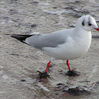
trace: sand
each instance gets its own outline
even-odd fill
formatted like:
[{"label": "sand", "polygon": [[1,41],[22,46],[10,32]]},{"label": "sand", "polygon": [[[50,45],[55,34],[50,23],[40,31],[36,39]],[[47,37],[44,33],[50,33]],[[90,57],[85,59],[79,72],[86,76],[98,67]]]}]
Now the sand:
[{"label": "sand", "polygon": [[[76,77],[69,77],[64,74],[68,71],[68,70],[65,64],[65,61],[59,60],[54,60],[53,62],[53,66],[50,70],[50,77],[46,83],[40,82],[38,81],[37,76],[37,72],[38,70],[43,71],[45,68],[47,63],[50,58],[50,57],[44,54],[40,50],[33,48],[14,39],[9,36],[12,34],[23,34],[40,33],[40,34],[53,32],[61,29],[70,28],[74,27],[77,19],[78,18],[84,14],[88,14],[93,15],[96,19],[99,26],[99,1],[97,0],[0,0],[0,99],[99,99],[99,93],[98,82],[96,86],[96,84],[99,80],[99,71],[98,73],[99,67],[99,39],[93,38],[92,41],[91,47],[88,53],[85,55],[77,59],[69,61],[73,70],[74,68],[81,73],[80,76]],[[79,96],[75,96],[70,94],[66,92],[63,92],[63,88],[66,86],[65,91],[69,88],[74,88],[79,87],[79,86],[84,89],[91,92],[91,94],[80,94]],[[97,31],[92,31],[93,36],[94,35],[99,35]]]}]

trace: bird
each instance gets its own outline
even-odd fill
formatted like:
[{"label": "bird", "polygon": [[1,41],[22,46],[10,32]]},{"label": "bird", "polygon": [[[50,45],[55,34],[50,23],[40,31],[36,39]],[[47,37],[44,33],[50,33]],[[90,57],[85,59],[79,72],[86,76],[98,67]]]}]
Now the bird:
[{"label": "bird", "polygon": [[[69,59],[70,60],[72,60],[80,57],[87,53],[89,48],[90,48],[92,37],[91,30],[94,29],[97,31],[99,31],[99,28],[96,22],[95,18],[94,18],[90,15],[84,15],[79,18],[78,19],[74,28],[59,30],[51,33],[45,34],[39,34],[25,35],[17,34],[13,34],[10,36],[22,42],[38,49],[42,51],[46,54],[50,56],[50,57],[54,57],[56,59],[66,60],[66,63],[68,67],[69,71],[66,73],[71,76],[76,75],[77,75],[77,73],[73,71],[70,67]],[[49,61],[45,70],[46,71],[40,72],[39,70],[40,75],[40,79],[49,77],[48,70],[51,65],[51,61]]]}]

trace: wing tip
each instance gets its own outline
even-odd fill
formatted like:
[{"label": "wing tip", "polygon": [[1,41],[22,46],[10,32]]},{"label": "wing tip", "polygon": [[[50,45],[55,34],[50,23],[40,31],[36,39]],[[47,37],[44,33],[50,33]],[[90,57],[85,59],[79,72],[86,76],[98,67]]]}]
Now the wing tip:
[{"label": "wing tip", "polygon": [[11,37],[16,39],[22,42],[24,42],[25,39],[33,35],[26,35],[16,34],[12,34]]}]

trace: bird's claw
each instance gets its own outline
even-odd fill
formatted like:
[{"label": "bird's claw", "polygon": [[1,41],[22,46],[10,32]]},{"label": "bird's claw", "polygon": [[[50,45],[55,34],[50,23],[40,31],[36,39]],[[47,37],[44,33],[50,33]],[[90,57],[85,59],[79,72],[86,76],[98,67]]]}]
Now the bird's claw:
[{"label": "bird's claw", "polygon": [[45,72],[36,71],[39,73],[39,79],[41,80],[42,79],[46,79],[50,77],[50,76],[47,72],[43,71]]},{"label": "bird's claw", "polygon": [[80,74],[81,73],[74,70],[69,70],[66,74],[66,75],[71,76],[79,76]]}]

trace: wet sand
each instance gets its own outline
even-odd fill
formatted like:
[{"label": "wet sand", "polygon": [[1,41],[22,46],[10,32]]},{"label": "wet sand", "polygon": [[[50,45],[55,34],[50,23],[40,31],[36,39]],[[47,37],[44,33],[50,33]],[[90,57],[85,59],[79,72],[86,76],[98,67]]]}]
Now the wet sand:
[{"label": "wet sand", "polygon": [[[99,82],[98,84],[99,78],[99,44],[99,39],[97,38],[93,38],[92,41],[91,47],[88,53],[82,57],[78,59],[70,61],[72,69],[74,69],[74,68],[81,73],[80,76],[76,77],[69,77],[65,75],[66,71],[68,71],[68,70],[65,64],[65,61],[59,60],[54,60],[53,62],[54,66],[50,69],[50,76],[51,76],[46,83],[39,82],[37,79],[37,72],[38,70],[43,71],[45,68],[47,63],[50,58],[50,57],[42,53],[41,51],[24,44],[12,38],[8,35],[6,34],[25,34],[38,33],[42,34],[44,33],[48,33],[62,29],[74,27],[76,22],[77,18],[84,14],[89,14],[93,15],[96,19],[99,26],[99,1],[97,0],[0,0],[0,99],[99,99]],[[91,94],[81,94],[76,96],[71,94],[67,92],[68,88],[74,88],[79,87],[84,89],[91,92],[89,93]],[[97,31],[92,31],[93,36],[94,35],[99,35]]]}]

